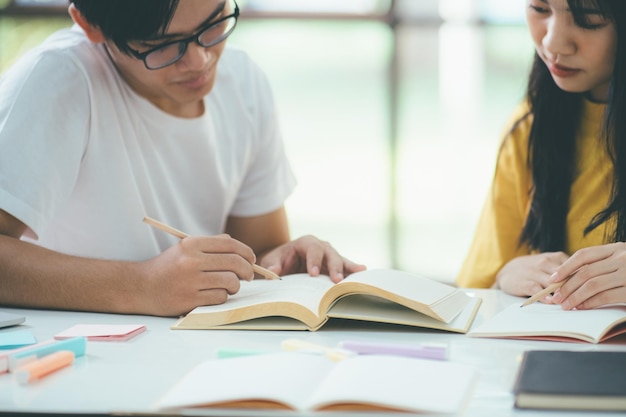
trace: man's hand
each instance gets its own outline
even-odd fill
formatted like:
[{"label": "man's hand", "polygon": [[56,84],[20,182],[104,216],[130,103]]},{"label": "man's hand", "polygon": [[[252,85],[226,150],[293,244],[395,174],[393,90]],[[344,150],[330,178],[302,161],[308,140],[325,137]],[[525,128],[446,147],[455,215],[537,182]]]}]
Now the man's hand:
[{"label": "man's hand", "polygon": [[254,277],[252,265],[255,261],[255,256],[251,248],[227,235],[220,235],[212,237],[189,237],[185,238],[156,257],[143,263],[141,267],[145,285],[142,296],[146,305],[145,309],[156,315],[168,315],[172,316],[184,314],[198,306],[224,303],[229,295],[235,294],[240,288],[239,279],[250,280]]},{"label": "man's hand", "polygon": [[358,264],[344,258],[327,242],[322,241],[313,236],[307,235],[279,246],[266,254],[261,261],[262,266],[280,275],[285,275],[290,274],[307,272],[312,276],[317,276],[320,274],[325,274],[329,275],[333,282],[338,282],[350,274],[356,272],[367,269],[364,265]]}]

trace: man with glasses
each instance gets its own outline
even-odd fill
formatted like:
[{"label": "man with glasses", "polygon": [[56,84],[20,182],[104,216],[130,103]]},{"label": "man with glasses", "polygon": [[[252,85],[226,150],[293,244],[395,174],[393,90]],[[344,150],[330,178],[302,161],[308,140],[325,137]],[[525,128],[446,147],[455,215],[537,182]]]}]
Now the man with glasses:
[{"label": "man with glasses", "polygon": [[[310,235],[290,241],[284,201],[296,185],[281,142],[272,96],[266,78],[242,51],[225,48],[225,39],[234,31],[240,11],[234,0],[70,0],[69,12],[76,25],[51,36],[41,46],[29,52],[0,78],[0,304],[9,305],[172,316],[183,314],[200,305],[222,303],[239,289],[239,279],[252,280],[255,262],[281,275],[298,272],[327,273],[336,281],[364,267],[342,258],[330,245]],[[141,222],[144,216],[153,217],[193,235],[180,241]]]}]

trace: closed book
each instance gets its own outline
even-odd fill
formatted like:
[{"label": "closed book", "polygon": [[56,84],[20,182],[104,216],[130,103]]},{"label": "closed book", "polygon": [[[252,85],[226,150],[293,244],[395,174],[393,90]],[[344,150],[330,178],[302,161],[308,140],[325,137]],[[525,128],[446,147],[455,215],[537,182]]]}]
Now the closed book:
[{"label": "closed book", "polygon": [[514,387],[515,404],[517,408],[572,410],[589,410],[626,411],[626,351],[577,351],[537,350],[525,352]]}]

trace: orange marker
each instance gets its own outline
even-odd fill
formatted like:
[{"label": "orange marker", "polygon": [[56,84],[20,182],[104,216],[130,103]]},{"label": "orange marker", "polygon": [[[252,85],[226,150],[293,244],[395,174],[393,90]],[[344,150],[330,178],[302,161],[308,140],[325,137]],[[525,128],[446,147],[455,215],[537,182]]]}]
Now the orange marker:
[{"label": "orange marker", "polygon": [[20,384],[25,384],[35,380],[40,379],[55,371],[65,367],[73,363],[75,355],[70,351],[58,351],[35,361],[26,364],[15,371],[15,377]]}]

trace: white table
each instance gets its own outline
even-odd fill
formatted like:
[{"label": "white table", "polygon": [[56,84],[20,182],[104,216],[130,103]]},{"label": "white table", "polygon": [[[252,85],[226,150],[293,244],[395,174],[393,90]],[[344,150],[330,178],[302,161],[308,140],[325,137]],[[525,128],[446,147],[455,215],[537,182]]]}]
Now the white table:
[{"label": "white table", "polygon": [[[130,324],[140,323],[147,325],[147,331],[126,342],[88,342],[87,355],[76,359],[73,365],[32,384],[20,385],[8,374],[0,375],[0,416],[28,413],[33,416],[48,413],[147,415],[155,412],[153,405],[163,394],[198,363],[214,357],[218,348],[274,350],[279,352],[281,340],[295,337],[334,347],[341,339],[354,338],[393,342],[435,342],[449,344],[450,361],[472,364],[480,371],[480,377],[464,416],[480,417],[503,416],[561,417],[572,416],[572,412],[514,410],[511,391],[522,354],[525,350],[546,349],[575,350],[626,350],[626,337],[598,345],[587,344],[514,340],[480,339],[458,334],[388,325],[376,325],[357,322],[330,322],[317,332],[198,330],[170,330],[176,319],[168,318],[41,310],[12,309],[2,307],[6,311],[26,315],[26,322],[18,327],[2,329],[0,333],[29,328],[40,341],[50,339],[55,334],[75,324],[83,323]],[[495,290],[467,291],[484,299],[474,327],[509,304],[520,300]],[[188,410],[182,415],[268,416],[305,414],[262,411]],[[604,417],[623,416],[619,413],[576,413],[577,417],[597,415]],[[324,413],[317,416],[332,416],[341,414]]]}]

